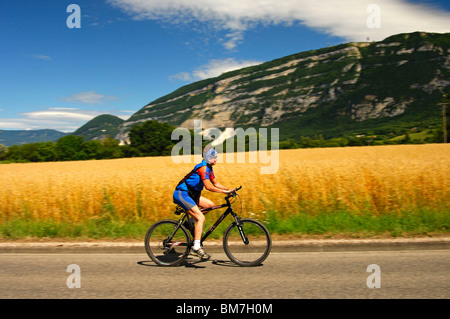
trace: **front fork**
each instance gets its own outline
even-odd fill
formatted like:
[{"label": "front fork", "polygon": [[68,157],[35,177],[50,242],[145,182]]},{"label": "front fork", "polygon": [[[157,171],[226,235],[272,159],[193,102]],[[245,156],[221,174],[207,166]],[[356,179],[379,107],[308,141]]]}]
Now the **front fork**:
[{"label": "front fork", "polygon": [[232,213],[232,214],[235,220],[236,224],[237,227],[244,244],[247,245],[249,244],[249,240],[248,239],[245,235],[244,231],[243,230],[243,224],[238,216],[233,212]]}]

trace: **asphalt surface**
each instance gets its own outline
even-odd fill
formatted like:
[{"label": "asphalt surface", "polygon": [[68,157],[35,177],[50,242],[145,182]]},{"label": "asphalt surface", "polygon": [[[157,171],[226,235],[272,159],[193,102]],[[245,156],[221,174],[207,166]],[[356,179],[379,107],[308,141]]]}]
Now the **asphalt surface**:
[{"label": "asphalt surface", "polygon": [[[361,240],[353,241],[331,240],[274,242],[273,250],[262,266],[249,268],[239,267],[231,263],[224,254],[219,243],[205,244],[205,249],[213,255],[212,260],[200,262],[198,258],[190,257],[184,266],[173,268],[158,267],[148,258],[141,243],[0,243],[0,299],[33,299],[37,298],[86,299],[133,298],[156,299],[296,299],[301,298],[350,299],[408,299],[412,298],[427,299],[450,299],[450,283],[448,279],[450,260],[450,240],[446,238],[425,238],[411,240]],[[74,271],[67,268],[75,264],[79,269],[79,277],[73,279]],[[78,282],[81,288],[68,288]],[[373,272],[374,264],[380,270]],[[198,289],[186,288],[192,287],[193,283]],[[368,288],[376,284],[380,287]]]}]

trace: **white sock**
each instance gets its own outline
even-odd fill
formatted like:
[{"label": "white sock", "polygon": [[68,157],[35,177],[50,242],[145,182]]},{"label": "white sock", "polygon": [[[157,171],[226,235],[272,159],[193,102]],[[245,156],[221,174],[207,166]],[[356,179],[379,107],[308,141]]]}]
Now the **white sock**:
[{"label": "white sock", "polygon": [[193,249],[196,250],[200,249],[201,246],[200,241],[201,240],[194,240],[194,244]]}]

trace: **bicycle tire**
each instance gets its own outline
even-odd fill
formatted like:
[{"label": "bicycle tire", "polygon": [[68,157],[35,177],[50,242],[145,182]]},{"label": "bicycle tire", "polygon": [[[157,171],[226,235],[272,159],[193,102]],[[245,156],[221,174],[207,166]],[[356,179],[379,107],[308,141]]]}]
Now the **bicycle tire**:
[{"label": "bicycle tire", "polygon": [[191,239],[189,234],[185,227],[181,225],[177,231],[172,241],[168,244],[166,241],[170,235],[172,235],[175,228],[178,224],[178,222],[170,219],[166,219],[157,222],[150,227],[147,232],[145,238],[145,248],[148,255],[154,263],[160,266],[179,266],[185,261],[189,254],[191,246]]},{"label": "bicycle tire", "polygon": [[225,253],[230,260],[236,264],[244,267],[257,266],[261,264],[269,255],[271,250],[272,242],[270,234],[266,227],[259,221],[252,219],[241,219],[240,221],[243,231],[249,242],[245,244],[240,235],[236,222],[233,222],[226,230],[223,237],[223,246]]}]

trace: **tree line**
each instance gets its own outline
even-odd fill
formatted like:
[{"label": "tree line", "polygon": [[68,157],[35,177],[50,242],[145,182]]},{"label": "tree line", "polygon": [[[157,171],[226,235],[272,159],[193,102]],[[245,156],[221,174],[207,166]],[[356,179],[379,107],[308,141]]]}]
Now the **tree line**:
[{"label": "tree line", "polygon": [[[132,127],[129,133],[130,144],[120,145],[118,141],[110,137],[98,140],[91,140],[87,141],[81,136],[69,135],[62,137],[55,142],[42,142],[6,147],[0,144],[0,162],[40,162],[63,161],[90,160],[112,159],[128,157],[157,156],[166,156],[171,155],[172,147],[180,141],[171,140],[172,133],[175,127],[166,123],[160,123],[156,121],[148,121]],[[429,136],[422,141],[412,139],[407,131],[402,132],[402,138],[394,139],[390,136],[379,134],[375,136],[368,134],[347,138],[343,137],[339,138],[324,139],[322,135],[317,135],[313,137],[302,137],[298,140],[290,139],[279,142],[279,149],[290,149],[324,147],[337,147],[394,144],[429,143],[442,143],[443,129],[439,128],[429,132]],[[194,145],[194,134],[191,130],[191,154],[195,154]],[[235,145],[233,149],[242,151],[234,140]],[[248,150],[248,136],[244,150]],[[210,141],[203,141],[203,148]]]},{"label": "tree line", "polygon": [[92,141],[85,141],[82,136],[68,135],[60,138],[57,142],[44,142],[30,143],[22,145],[14,145],[0,151],[0,160],[10,162],[41,162],[62,161],[119,158],[123,156],[123,151],[116,140],[109,138]]},{"label": "tree line", "polygon": [[0,144],[0,161],[7,162],[40,162],[63,161],[91,160],[112,159],[127,157],[170,155],[171,146],[175,145],[176,141],[171,141],[171,131],[176,128],[166,123],[159,123],[155,121],[149,121],[139,125],[133,126],[129,134],[130,140],[130,144],[120,146],[118,141],[110,137],[97,140],[92,140],[86,141],[82,136],[68,135],[60,138],[55,142],[44,142],[30,143],[22,145],[15,145],[8,147]]},{"label": "tree line", "polygon": [[[173,147],[182,140],[182,136],[178,139],[172,140],[172,133],[176,127],[166,123],[162,123],[155,121],[147,121],[141,124],[134,125],[129,132],[129,144],[123,145],[119,145],[118,141],[110,137],[98,140],[92,140],[86,141],[82,136],[68,135],[60,138],[55,142],[44,142],[32,143],[7,147],[0,145],[0,161],[4,162],[40,162],[63,161],[91,160],[112,159],[130,157],[157,156],[167,156],[171,155]],[[201,136],[202,144],[201,149],[195,149],[195,133],[190,129],[190,154],[194,154],[201,153],[202,149],[211,141],[205,140]],[[234,140],[234,150],[244,151],[249,149],[249,136],[247,136],[245,146],[240,145]],[[184,155],[182,149],[178,155]]]}]

